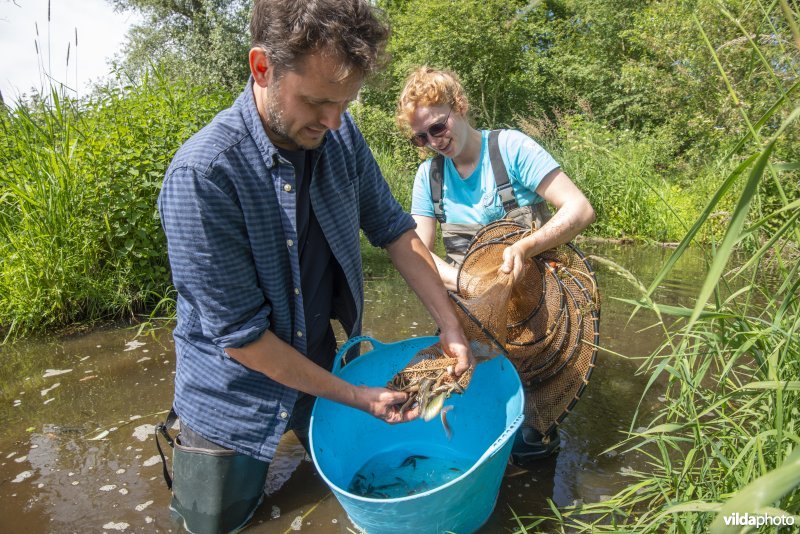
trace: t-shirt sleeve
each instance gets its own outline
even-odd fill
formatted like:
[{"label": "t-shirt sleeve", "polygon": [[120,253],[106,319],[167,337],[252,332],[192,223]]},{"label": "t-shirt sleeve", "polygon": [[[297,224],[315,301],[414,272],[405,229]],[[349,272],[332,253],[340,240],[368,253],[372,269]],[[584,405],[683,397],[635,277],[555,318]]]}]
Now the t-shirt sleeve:
[{"label": "t-shirt sleeve", "polygon": [[430,188],[430,174],[431,160],[429,159],[421,164],[418,168],[414,181],[412,195],[411,214],[431,217],[435,217]]},{"label": "t-shirt sleeve", "polygon": [[510,173],[526,188],[534,192],[544,178],[552,171],[560,166],[548,152],[532,139],[523,133],[515,130],[504,130],[505,143],[502,142],[502,135],[500,146],[505,146],[504,152]]}]

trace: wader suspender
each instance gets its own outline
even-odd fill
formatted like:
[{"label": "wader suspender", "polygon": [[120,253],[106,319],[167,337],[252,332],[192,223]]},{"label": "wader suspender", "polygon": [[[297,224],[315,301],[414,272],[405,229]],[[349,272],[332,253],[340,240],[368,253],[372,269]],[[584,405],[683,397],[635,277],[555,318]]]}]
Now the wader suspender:
[{"label": "wader suspender", "polygon": [[[489,155],[498,193],[506,213],[518,207],[499,148],[499,134],[501,130],[492,130],[489,134],[488,143]],[[435,218],[441,223],[446,222],[443,210],[443,194],[444,157],[438,153],[432,160],[430,170],[430,186]]]},{"label": "wader suspender", "polygon": [[174,448],[174,439],[170,436],[168,431],[174,424],[178,418],[178,416],[172,407],[165,421],[155,426],[155,439],[158,451],[162,461],[163,473],[168,489],[172,490],[172,480],[167,466],[167,462],[159,441],[159,432],[165,438],[170,447]]}]

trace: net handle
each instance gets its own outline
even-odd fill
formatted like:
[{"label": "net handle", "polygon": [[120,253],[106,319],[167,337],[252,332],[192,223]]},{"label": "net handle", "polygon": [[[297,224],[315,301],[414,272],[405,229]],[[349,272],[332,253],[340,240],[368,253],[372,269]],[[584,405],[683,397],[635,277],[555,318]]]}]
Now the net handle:
[{"label": "net handle", "polygon": [[481,322],[465,305],[458,297],[458,294],[448,290],[448,295],[450,299],[465,315],[471,321],[478,327],[488,340],[492,342],[502,355],[507,356],[508,353],[504,346]]}]

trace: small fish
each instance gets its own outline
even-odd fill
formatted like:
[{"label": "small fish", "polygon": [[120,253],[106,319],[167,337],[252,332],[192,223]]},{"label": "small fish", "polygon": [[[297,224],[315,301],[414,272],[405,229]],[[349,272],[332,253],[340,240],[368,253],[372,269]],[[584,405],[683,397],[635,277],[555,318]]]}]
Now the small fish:
[{"label": "small fish", "polygon": [[423,378],[419,383],[419,391],[417,397],[419,405],[424,415],[426,409],[429,402],[430,395],[431,389],[434,383],[433,379],[427,378]]},{"label": "small fish", "polygon": [[406,467],[411,466],[416,467],[417,460],[427,460],[429,457],[421,455],[411,455],[404,460],[400,465],[400,467]]},{"label": "small fish", "polygon": [[426,404],[421,404],[422,408],[421,415],[423,419],[427,422],[433,419],[441,410],[447,395],[444,392],[431,398]]},{"label": "small fish", "polygon": [[446,436],[449,441],[452,437],[452,432],[451,428],[447,422],[446,415],[453,407],[451,404],[441,409],[440,414],[442,424],[445,431]]},{"label": "small fish", "polygon": [[399,486],[402,484],[399,482],[393,482],[395,483],[390,483],[376,486],[372,489],[377,490],[384,490],[394,488]]},{"label": "small fish", "polygon": [[408,495],[413,495],[418,493],[427,491],[428,487],[427,481],[423,481],[415,487],[409,490]]},{"label": "small fish", "polygon": [[399,485],[403,485],[407,491],[410,491],[410,488],[409,483],[399,477],[395,477],[395,480],[397,480]]},{"label": "small fish", "polygon": [[400,410],[400,414],[401,416],[405,414],[416,402],[416,396],[409,394],[408,398],[405,403],[401,406]]}]

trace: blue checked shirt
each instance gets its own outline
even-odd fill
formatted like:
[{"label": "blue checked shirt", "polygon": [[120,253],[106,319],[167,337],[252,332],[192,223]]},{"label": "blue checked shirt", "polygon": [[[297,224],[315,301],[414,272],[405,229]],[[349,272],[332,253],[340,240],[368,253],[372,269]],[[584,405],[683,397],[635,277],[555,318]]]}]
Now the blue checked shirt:
[{"label": "blue checked shirt", "polygon": [[[168,170],[157,202],[167,240],[173,279],[177,294],[175,409],[188,426],[211,441],[264,461],[271,461],[299,393],[239,364],[225,353],[224,348],[241,347],[259,338],[268,329],[306,355],[306,335],[297,241],[295,190],[297,185],[293,167],[278,152],[265,133],[255,105],[251,81],[235,102],[179,148]],[[384,247],[415,226],[412,219],[396,202],[352,117],[346,113],[338,130],[328,132],[321,147],[314,151],[310,193],[313,209],[334,256],[342,268],[355,308],[352,318],[340,317],[350,336],[360,335],[363,304],[363,284],[359,237],[360,227],[373,245]]]}]

